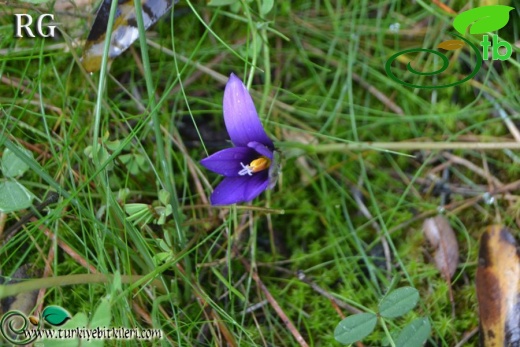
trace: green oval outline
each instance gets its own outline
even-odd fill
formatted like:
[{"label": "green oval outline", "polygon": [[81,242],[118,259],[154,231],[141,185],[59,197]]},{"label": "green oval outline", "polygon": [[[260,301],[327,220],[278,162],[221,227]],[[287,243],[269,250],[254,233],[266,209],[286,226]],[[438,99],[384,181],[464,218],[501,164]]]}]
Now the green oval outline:
[{"label": "green oval outline", "polygon": [[385,65],[385,70],[387,74],[392,80],[408,87],[426,89],[437,89],[451,87],[464,83],[473,78],[479,71],[483,64],[482,56],[476,46],[461,36],[455,33],[449,33],[450,35],[455,36],[461,39],[471,47],[475,53],[476,57],[476,65],[474,69],[467,77],[459,81],[447,85],[431,86],[423,86],[410,83],[401,80],[396,76],[395,76],[391,70],[391,65],[397,57],[403,54],[415,52],[425,52],[432,53],[438,56],[442,56],[443,62],[443,66],[439,69],[435,71],[422,73],[417,71],[411,67],[409,62],[407,66],[407,70],[414,74],[430,76],[445,71],[449,66],[449,62],[446,56],[439,52],[429,49],[420,48],[405,50],[392,55],[387,61]]}]

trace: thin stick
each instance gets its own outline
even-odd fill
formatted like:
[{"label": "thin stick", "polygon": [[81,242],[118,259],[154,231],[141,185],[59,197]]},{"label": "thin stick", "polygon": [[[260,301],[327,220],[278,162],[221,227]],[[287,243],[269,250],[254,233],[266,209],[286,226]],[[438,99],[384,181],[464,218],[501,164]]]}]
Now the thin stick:
[{"label": "thin stick", "polygon": [[241,258],[242,263],[246,269],[252,276],[257,285],[262,291],[266,297],[270,304],[275,310],[286,326],[297,341],[302,347],[309,347],[309,346],[294,325],[287,315],[286,315],[281,307],[276,300],[271,294],[268,289],[263,283],[259,277],[257,271],[253,270],[249,262],[245,259]]},{"label": "thin stick", "polygon": [[58,201],[60,195],[54,192],[50,192],[47,198],[41,203],[34,207],[34,209],[25,215],[17,222],[12,226],[5,231],[5,238],[2,244],[6,244],[22,227],[24,225],[34,218],[33,217],[39,214],[49,205]]},{"label": "thin stick", "polygon": [[55,239],[59,247],[79,264],[90,271],[91,273],[96,274],[98,273],[97,269],[84,258],[75,251],[67,244],[63,240],[57,239],[55,235],[47,228],[43,226],[40,226],[40,230],[51,240]]},{"label": "thin stick", "polygon": [[[492,182],[495,186],[499,187],[503,186],[503,183],[495,177],[488,174],[490,173],[485,170],[480,168],[468,160],[465,159],[447,152],[441,154],[451,162],[465,167],[482,177],[487,179]],[[492,191],[492,189],[489,190]]]},{"label": "thin stick", "polygon": [[462,339],[454,346],[456,347],[461,347],[467,343],[474,335],[478,333],[479,329],[480,328],[476,327],[475,328],[468,332],[464,334]]},{"label": "thin stick", "polygon": [[338,299],[328,292],[306,277],[305,273],[303,271],[299,271],[297,275],[298,279],[303,282],[307,284],[315,291],[326,298],[330,300],[332,304],[342,308],[353,314],[363,313],[364,312]]}]

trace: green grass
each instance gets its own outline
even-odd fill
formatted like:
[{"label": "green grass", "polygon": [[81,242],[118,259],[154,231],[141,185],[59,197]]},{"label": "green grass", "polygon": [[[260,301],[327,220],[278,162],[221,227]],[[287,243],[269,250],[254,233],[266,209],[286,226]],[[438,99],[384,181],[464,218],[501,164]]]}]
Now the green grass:
[{"label": "green grass", "polygon": [[[95,283],[94,276],[72,286],[53,286],[45,291],[43,305],[60,305],[72,313],[93,313],[103,297],[109,296],[113,327],[161,328],[167,337],[154,345],[205,346],[300,346],[283,321],[288,318],[309,346],[336,346],[333,329],[348,311],[335,306],[316,286],[340,301],[363,310],[375,310],[382,296],[391,288],[414,286],[421,293],[420,304],[412,313],[391,322],[387,328],[394,334],[417,316],[429,316],[433,328],[429,346],[454,346],[479,324],[474,282],[480,233],[489,225],[499,222],[518,231],[518,200],[513,191],[496,195],[493,203],[472,199],[494,188],[491,176],[505,185],[518,179],[518,153],[510,150],[453,149],[446,151],[401,147],[387,152],[382,148],[351,149],[359,142],[514,142],[514,137],[487,96],[491,96],[516,124],[520,100],[518,93],[518,48],[508,62],[485,62],[476,79],[455,87],[440,89],[410,89],[391,80],[383,69],[388,56],[411,47],[432,48],[450,37],[452,18],[432,3],[399,1],[278,1],[264,18],[258,13],[263,1],[255,0],[233,8],[207,6],[206,1],[184,1],[107,67],[107,75],[85,73],[80,67],[81,46],[76,44],[86,38],[94,11],[91,6],[72,10],[72,16],[57,14],[61,36],[56,38],[13,38],[13,13],[36,13],[32,6],[12,3],[0,9],[0,151],[15,143],[33,152],[31,168],[19,181],[42,201],[50,190],[60,192],[60,201],[1,246],[1,275],[9,277],[24,263],[47,277],[94,273],[144,276],[142,281]],[[197,164],[203,157],[228,146],[222,115],[223,85],[232,71],[249,86],[263,123],[284,154],[283,174],[277,186],[250,203],[229,207],[209,207],[208,197],[220,178]],[[460,243],[460,264],[452,282],[455,312],[453,317],[448,286],[430,259],[421,227],[424,217],[436,215],[441,202],[430,178],[443,176],[438,166],[447,162],[445,152],[464,159],[487,173],[485,178],[470,166],[456,161],[448,165],[453,192],[445,210]],[[159,206],[159,190],[169,191],[172,213],[163,225],[131,223],[124,209],[125,202]],[[465,77],[474,59],[465,48],[453,62],[451,73],[438,77],[438,83],[451,83]],[[518,43],[518,11],[500,37]],[[363,341],[366,346],[380,346],[386,334],[380,327]],[[2,214],[0,229],[6,229],[27,212]],[[145,160],[132,172],[121,156],[128,154]],[[428,78],[408,75],[396,63],[394,68],[415,83],[428,83]],[[150,345],[150,341],[109,341],[106,345]],[[397,22],[401,24],[399,35],[389,32],[390,25]],[[267,291],[278,304],[285,317],[266,298]],[[476,346],[479,338],[475,334],[465,346]],[[425,55],[419,61],[431,67],[432,58]],[[310,282],[299,281],[297,271],[303,271]],[[383,244],[388,245],[391,259],[384,259]],[[455,11],[463,9],[460,1],[450,4]],[[388,100],[377,99],[376,89]],[[91,145],[92,159],[84,152]],[[48,4],[37,8],[45,14]]]}]

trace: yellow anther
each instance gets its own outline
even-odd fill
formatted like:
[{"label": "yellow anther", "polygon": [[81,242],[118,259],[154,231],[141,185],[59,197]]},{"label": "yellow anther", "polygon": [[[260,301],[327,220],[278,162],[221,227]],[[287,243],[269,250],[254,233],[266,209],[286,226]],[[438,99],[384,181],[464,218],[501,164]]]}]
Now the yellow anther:
[{"label": "yellow anther", "polygon": [[242,170],[237,173],[242,176],[246,175],[252,176],[252,174],[257,172],[262,171],[270,167],[271,161],[270,159],[264,156],[261,156],[261,157],[252,161],[249,165],[244,165],[241,161]]},{"label": "yellow anther", "polygon": [[265,170],[265,169],[269,168],[271,161],[266,157],[263,156],[259,158],[252,161],[249,166],[252,170],[253,173]]}]

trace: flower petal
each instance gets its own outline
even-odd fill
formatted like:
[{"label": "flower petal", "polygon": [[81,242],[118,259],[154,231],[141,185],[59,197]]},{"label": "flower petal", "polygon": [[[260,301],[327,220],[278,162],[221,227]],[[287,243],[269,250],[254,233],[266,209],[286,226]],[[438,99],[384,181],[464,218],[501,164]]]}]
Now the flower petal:
[{"label": "flower petal", "polygon": [[254,149],[246,147],[235,147],[231,148],[228,148],[215,153],[208,157],[201,160],[200,163],[206,168],[216,173],[229,177],[235,177],[240,175],[237,173],[243,169],[241,163],[247,165],[253,160],[258,158],[258,153]]},{"label": "flower petal", "polygon": [[250,142],[246,145],[250,148],[253,148],[257,153],[270,159],[271,161],[273,158],[273,151],[263,144],[255,141],[251,142]]},{"label": "flower petal", "polygon": [[267,171],[262,171],[251,176],[227,177],[216,187],[210,198],[212,205],[226,205],[243,202],[251,201],[259,195],[266,189],[269,182],[267,174]]},{"label": "flower petal", "polygon": [[239,78],[232,73],[226,85],[223,100],[223,111],[225,124],[230,137],[234,145],[238,147],[246,147],[248,143],[253,141],[261,143],[270,148],[274,147],[272,140],[268,137],[261,123],[252,99],[245,86]]}]

